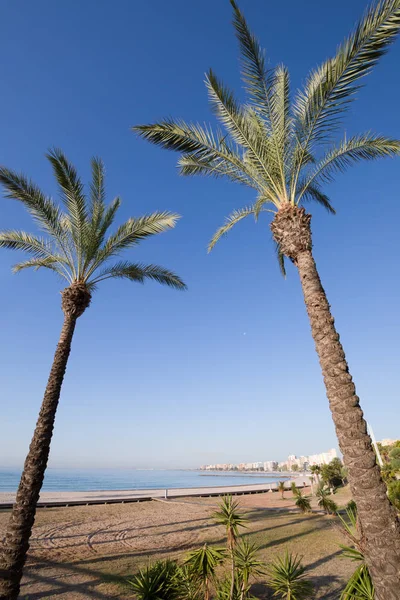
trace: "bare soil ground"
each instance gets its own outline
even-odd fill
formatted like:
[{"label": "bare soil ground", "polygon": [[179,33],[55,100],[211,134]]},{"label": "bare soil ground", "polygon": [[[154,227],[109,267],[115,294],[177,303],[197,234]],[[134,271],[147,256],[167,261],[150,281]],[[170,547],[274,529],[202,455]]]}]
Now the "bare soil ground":
[{"label": "bare soil ground", "polygon": [[[218,504],[219,498],[184,498],[177,500],[145,502],[141,503],[47,509],[40,509],[37,514],[26,571],[20,596],[21,600],[53,599],[57,600],[120,599],[132,598],[132,594],[125,581],[141,567],[159,558],[182,558],[188,550],[195,548],[207,541],[221,545],[225,544],[224,529],[213,522],[210,516]],[[336,518],[322,515],[313,499],[313,513],[304,516],[295,509],[291,493],[286,492],[284,501],[277,492],[238,497],[241,507],[249,516],[248,528],[243,532],[260,546],[260,558],[268,563],[277,554],[282,554],[286,548],[301,555],[316,589],[315,598],[329,600],[338,599],[338,592],[354,569],[353,563],[340,558],[339,544],[346,542],[338,528]],[[351,497],[346,487],[335,494],[335,501],[342,507]],[[270,598],[269,592],[261,582],[254,587],[254,593],[260,598]],[[9,515],[9,511],[0,511],[0,539],[2,539]]]}]

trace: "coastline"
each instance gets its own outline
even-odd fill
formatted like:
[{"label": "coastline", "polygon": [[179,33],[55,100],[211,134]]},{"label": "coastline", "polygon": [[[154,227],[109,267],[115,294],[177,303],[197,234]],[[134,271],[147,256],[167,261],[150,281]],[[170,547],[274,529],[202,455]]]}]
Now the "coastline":
[{"label": "coastline", "polygon": [[[113,490],[91,491],[87,492],[71,491],[48,491],[40,493],[39,507],[52,506],[60,506],[90,504],[120,503],[170,498],[198,496],[220,496],[226,494],[247,494],[277,491],[278,484],[274,482],[269,483],[243,484],[224,486],[210,486],[190,488],[168,488],[167,493],[165,488],[155,489]],[[0,492],[0,508],[9,508],[15,500],[16,492]],[[299,488],[310,485],[309,475],[302,475],[295,478],[285,480],[286,486],[289,490],[293,480]]]}]

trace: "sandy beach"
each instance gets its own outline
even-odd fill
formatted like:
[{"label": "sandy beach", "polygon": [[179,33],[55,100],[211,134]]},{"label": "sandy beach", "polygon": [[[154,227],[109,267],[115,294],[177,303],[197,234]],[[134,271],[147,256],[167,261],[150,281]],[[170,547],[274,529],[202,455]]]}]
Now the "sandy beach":
[{"label": "sandy beach", "polygon": [[[218,503],[219,498],[182,497],[165,501],[161,499],[139,503],[40,509],[37,514],[21,596],[21,600],[40,600],[44,599],[77,600],[118,598],[123,599],[133,597],[125,580],[141,567],[158,558],[183,558],[188,550],[195,548],[206,541],[224,545],[224,530],[213,522],[211,515]],[[313,501],[313,513],[308,515],[299,514],[289,491],[283,501],[279,493],[269,493],[238,496],[242,509],[249,514],[249,526],[245,533],[260,546],[260,557],[267,562],[287,548],[304,556],[303,561],[309,568],[309,574],[316,586],[316,599],[337,599],[339,590],[355,567],[351,562],[340,559],[339,543],[345,543],[334,518],[324,516]],[[4,509],[0,513],[0,539],[3,537],[10,510]],[[342,506],[349,500],[349,492],[345,488],[334,497]],[[267,594],[259,598],[270,598]],[[310,493],[309,487],[304,493]]]},{"label": "sandy beach", "polygon": [[[255,484],[229,486],[214,486],[191,488],[152,489],[132,490],[92,491],[62,492],[58,491],[50,492],[40,492],[40,504],[61,504],[59,505],[71,504],[80,502],[85,503],[91,503],[113,501],[127,501],[130,499],[136,499],[169,498],[217,494],[260,492],[262,491],[277,490],[277,483],[261,483]],[[0,492],[0,506],[14,502],[15,498],[15,493],[11,492]],[[293,480],[299,488],[309,483],[309,479],[306,475],[294,479],[285,481],[286,487],[289,489]]]}]

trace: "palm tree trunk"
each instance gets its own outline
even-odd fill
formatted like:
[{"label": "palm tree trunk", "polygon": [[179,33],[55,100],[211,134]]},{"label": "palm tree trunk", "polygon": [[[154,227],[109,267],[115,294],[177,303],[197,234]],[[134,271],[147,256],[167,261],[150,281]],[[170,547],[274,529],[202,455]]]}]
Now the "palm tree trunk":
[{"label": "palm tree trunk", "polygon": [[398,597],[400,586],[400,529],[396,514],[388,499],[386,486],[382,480],[366,425],[342,346],[335,328],[329,305],[319,277],[311,251],[299,253],[297,260],[297,264],[312,332],[321,366],[336,432],[345,463],[349,471],[349,480],[353,496],[356,503],[362,529],[363,542],[367,563],[371,573],[376,591],[376,600],[394,600]]},{"label": "palm tree trunk", "polygon": [[77,317],[66,314],[54,358],[37,423],[24,466],[15,502],[7,529],[4,548],[0,557],[0,600],[16,600],[18,597],[23,569],[29,547],[29,541],[35,518],[36,508],[43,481],[48,459],[56,412],[58,404],[63,380],[65,373]]},{"label": "palm tree trunk", "polygon": [[374,583],[377,600],[395,600],[399,598],[400,580],[400,526],[396,513],[387,496],[387,489],[382,479],[370,438],[342,346],[339,339],[326,295],[321,283],[312,252],[310,216],[305,213],[304,209],[290,206],[279,211],[271,226],[275,238],[282,250],[297,266],[299,273],[312,333],[319,358],[337,436],[345,464],[348,469],[348,477],[353,496],[356,503],[361,527],[363,551]]}]

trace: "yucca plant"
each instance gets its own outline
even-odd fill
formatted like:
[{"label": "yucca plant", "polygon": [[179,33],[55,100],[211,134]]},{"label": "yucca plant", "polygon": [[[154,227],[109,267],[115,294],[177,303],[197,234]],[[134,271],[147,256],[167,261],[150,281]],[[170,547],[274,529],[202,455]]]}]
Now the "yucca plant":
[{"label": "yucca plant", "polygon": [[186,558],[185,563],[190,569],[193,574],[201,580],[204,593],[204,600],[210,600],[210,584],[215,581],[216,569],[226,559],[226,550],[222,548],[214,548],[206,543],[202,547],[189,553]]},{"label": "yucca plant", "polygon": [[178,580],[178,588],[179,598],[182,600],[204,600],[203,585],[202,579],[199,574],[193,570],[193,568],[188,564],[183,564],[179,569],[177,580]]},{"label": "yucca plant", "polygon": [[296,497],[298,494],[300,490],[297,487],[295,482],[293,480],[291,483],[291,490],[294,497]]},{"label": "yucca plant", "polygon": [[365,558],[362,552],[355,548],[345,546],[341,546],[342,550],[342,556],[349,559],[360,563],[350,578],[340,596],[340,600],[375,600],[375,591],[368,567],[365,563]]},{"label": "yucca plant", "polygon": [[369,569],[365,560],[365,556],[363,551],[364,541],[359,530],[357,519],[357,510],[353,501],[349,501],[344,516],[337,511],[337,515],[340,521],[342,532],[352,544],[352,546],[340,545],[342,552],[342,557],[360,563],[349,580],[339,599],[341,600],[367,600],[375,598],[375,593]]},{"label": "yucca plant", "polygon": [[234,13],[234,24],[241,52],[243,77],[248,97],[242,105],[211,69],[207,74],[206,83],[212,109],[224,130],[171,119],[133,128],[138,134],[152,143],[180,153],[179,166],[181,175],[203,175],[223,178],[253,188],[255,195],[255,203],[233,212],[213,237],[209,246],[210,251],[220,238],[246,217],[272,216],[271,228],[282,270],[286,259],[290,260],[298,270],[315,345],[319,358],[339,443],[349,474],[349,480],[367,541],[366,554],[380,598],[396,595],[400,585],[398,565],[400,561],[400,528],[395,511],[388,500],[355,388],[313,256],[310,214],[305,213],[304,203],[314,201],[334,213],[331,201],[323,186],[349,167],[359,162],[398,155],[400,151],[399,140],[369,132],[335,139],[343,118],[364,78],[373,68],[395,40],[400,28],[400,0],[378,0],[368,8],[354,31],[338,48],[336,54],[311,71],[303,88],[292,96],[288,69],[283,64],[273,69],[269,68],[264,54],[235,1],[231,0]]},{"label": "yucca plant", "polygon": [[311,582],[305,578],[305,568],[301,563],[301,558],[287,551],[283,557],[279,557],[270,565],[268,570],[269,578],[268,583],[274,591],[274,596],[288,600],[302,600],[307,599],[311,596],[313,589]]},{"label": "yucca plant", "polygon": [[231,558],[231,593],[230,600],[234,600],[235,572],[235,559],[234,550],[239,534],[239,529],[246,527],[247,518],[239,509],[239,502],[233,499],[231,495],[227,495],[223,497],[218,510],[212,514],[212,518],[218,523],[225,527],[227,538],[227,545]]},{"label": "yucca plant", "polygon": [[232,551],[237,541],[239,534],[239,528],[246,528],[247,516],[240,511],[240,505],[238,501],[233,499],[232,495],[227,495],[222,498],[219,507],[220,508],[211,515],[214,520],[225,527],[227,538],[227,545],[229,550]]},{"label": "yucca plant", "polygon": [[302,490],[297,490],[295,497],[296,498],[295,503],[296,507],[300,509],[301,512],[306,513],[311,512],[311,503],[308,497],[304,496],[303,495],[301,491]]},{"label": "yucca plant", "polygon": [[247,538],[244,538],[239,541],[234,550],[235,566],[239,583],[240,593],[240,600],[244,600],[249,598],[250,581],[251,577],[255,578],[265,573],[265,565],[262,561],[258,559],[259,547]]},{"label": "yucca plant", "polygon": [[18,597],[20,582],[28,548],[38,500],[47,464],[56,413],[77,320],[89,306],[93,293],[102,282],[112,279],[124,279],[140,283],[150,280],[181,290],[186,289],[183,281],[171,271],[162,267],[118,260],[118,256],[147,238],[173,228],[179,216],[168,212],[157,212],[136,218],[131,218],[109,233],[122,200],[115,198],[110,205],[106,204],[104,167],[102,161],[96,158],[92,160],[92,177],[87,197],[83,184],[74,167],[60,150],[54,149],[47,155],[59,188],[62,207],[45,194],[28,178],[4,167],[0,167],[0,183],[4,189],[5,197],[21,201],[43,234],[38,235],[16,230],[0,232],[0,248],[20,251],[28,255],[28,259],[15,265],[14,273],[29,268],[50,270],[68,283],[62,294],[62,307],[64,320],[37,423],[23,470],[14,507],[10,518],[0,559],[0,600],[14,600]]},{"label": "yucca plant", "polygon": [[[241,600],[241,584],[238,576],[235,575],[234,583],[232,587],[231,578],[225,578],[219,581],[218,582],[216,588],[216,600]],[[247,600],[255,600],[251,596],[247,596]]]},{"label": "yucca plant", "polygon": [[137,600],[178,600],[183,597],[181,594],[180,569],[174,561],[168,560],[163,561],[158,561],[152,565],[150,565],[128,580],[128,583],[132,588],[135,593]]}]

